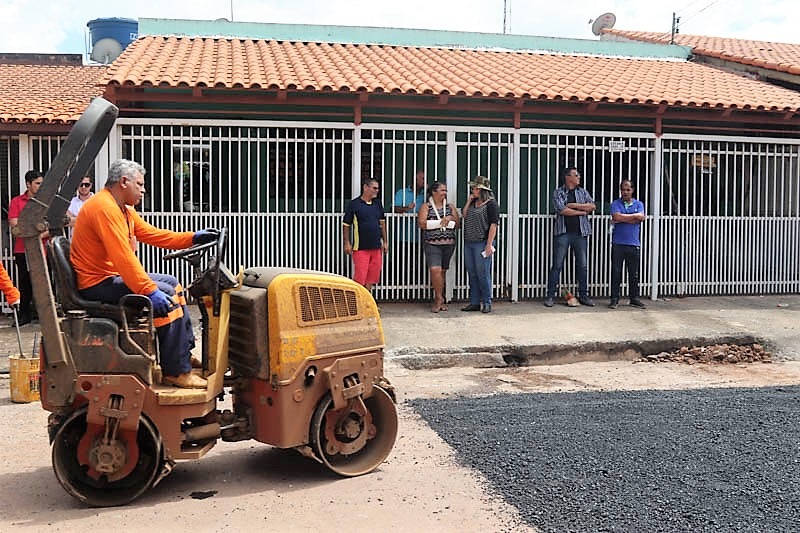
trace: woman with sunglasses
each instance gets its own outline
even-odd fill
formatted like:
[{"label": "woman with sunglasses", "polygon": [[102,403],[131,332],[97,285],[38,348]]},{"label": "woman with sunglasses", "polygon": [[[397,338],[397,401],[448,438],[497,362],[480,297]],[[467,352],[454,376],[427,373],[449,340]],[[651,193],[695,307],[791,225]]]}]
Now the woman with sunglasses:
[{"label": "woman with sunglasses", "polygon": [[76,194],[71,201],[67,213],[69,220],[69,227],[73,227],[79,212],[83,205],[93,194],[92,189],[93,181],[90,176],[85,176],[82,180],[76,192]]}]

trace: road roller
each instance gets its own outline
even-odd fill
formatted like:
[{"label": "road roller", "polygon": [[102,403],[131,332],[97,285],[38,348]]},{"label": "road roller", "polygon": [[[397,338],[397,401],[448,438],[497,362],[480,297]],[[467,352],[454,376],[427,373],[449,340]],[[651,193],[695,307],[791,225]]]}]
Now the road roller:
[{"label": "road roller", "polygon": [[199,310],[201,339],[196,372],[208,381],[205,389],[183,389],[162,384],[159,350],[149,298],[130,294],[114,305],[84,299],[78,291],[70,260],[65,215],[72,192],[93,164],[117,118],[117,107],[97,97],[74,125],[51,166],[36,197],[23,209],[15,232],[24,239],[42,337],[40,352],[40,391],[42,407],[49,412],[48,427],[55,476],[65,491],[91,507],[118,506],[131,502],[164,479],[181,460],[200,459],[218,443],[252,439],[274,447],[294,449],[341,476],[358,476],[373,471],[388,457],[396,439],[398,424],[394,389],[383,373],[384,335],[378,309],[369,291],[346,277],[319,272],[266,266],[230,269],[224,263],[229,234],[219,227],[217,240],[167,254],[163,259],[189,262],[194,276],[187,290]]}]

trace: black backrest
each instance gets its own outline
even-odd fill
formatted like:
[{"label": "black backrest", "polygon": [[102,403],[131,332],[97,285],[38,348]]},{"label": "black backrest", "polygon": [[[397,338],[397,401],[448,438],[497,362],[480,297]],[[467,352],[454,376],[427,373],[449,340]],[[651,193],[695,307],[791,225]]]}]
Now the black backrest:
[{"label": "black backrest", "polygon": [[80,295],[77,288],[76,276],[70,261],[70,244],[66,237],[58,236],[51,239],[49,243],[51,264],[55,277],[56,298],[64,311],[75,310],[84,310],[91,316],[110,318],[117,321],[121,320],[121,309],[118,305],[106,304],[101,302],[87,300]]}]

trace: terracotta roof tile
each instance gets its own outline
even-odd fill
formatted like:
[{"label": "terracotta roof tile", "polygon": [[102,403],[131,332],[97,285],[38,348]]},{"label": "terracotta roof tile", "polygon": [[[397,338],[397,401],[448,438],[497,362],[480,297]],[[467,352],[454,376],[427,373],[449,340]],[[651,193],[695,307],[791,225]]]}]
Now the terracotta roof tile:
[{"label": "terracotta roof tile", "polygon": [[[714,57],[782,72],[800,73],[800,44],[778,43],[773,42],[681,34],[676,34],[675,39],[676,44],[692,47],[694,54]],[[668,43],[671,35],[654,32],[630,31],[617,29],[606,29],[603,33],[640,41],[662,43]]]},{"label": "terracotta roof tile", "polygon": [[285,42],[224,38],[191,38],[147,36],[137,39],[110,67],[102,81],[118,85],[175,87],[186,86],[356,92],[514,97],[529,97],[534,99],[659,104],[800,112],[800,93],[690,62],[607,57],[554,55],[522,52],[366,45]]},{"label": "terracotta roof tile", "polygon": [[104,87],[97,84],[105,71],[105,67],[87,66],[52,65],[0,64],[0,123],[23,123],[68,124],[77,120],[93,97],[102,95]]}]

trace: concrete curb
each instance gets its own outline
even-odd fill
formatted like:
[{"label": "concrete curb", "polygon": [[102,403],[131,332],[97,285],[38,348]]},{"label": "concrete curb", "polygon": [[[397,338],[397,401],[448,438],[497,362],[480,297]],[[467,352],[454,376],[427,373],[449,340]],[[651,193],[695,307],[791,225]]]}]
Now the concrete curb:
[{"label": "concrete curb", "polygon": [[438,348],[434,349],[418,346],[393,348],[386,351],[386,358],[409,370],[416,370],[458,367],[490,368],[495,367],[553,365],[581,362],[634,361],[640,359],[644,356],[674,350],[683,346],[693,346],[719,344],[730,344],[743,345],[757,343],[768,346],[767,342],[748,334],[735,334],[733,335],[716,335],[693,337],[678,337],[649,340],[625,340],[609,342],[599,342],[527,345],[499,345],[487,347],[469,347],[451,350]]}]

